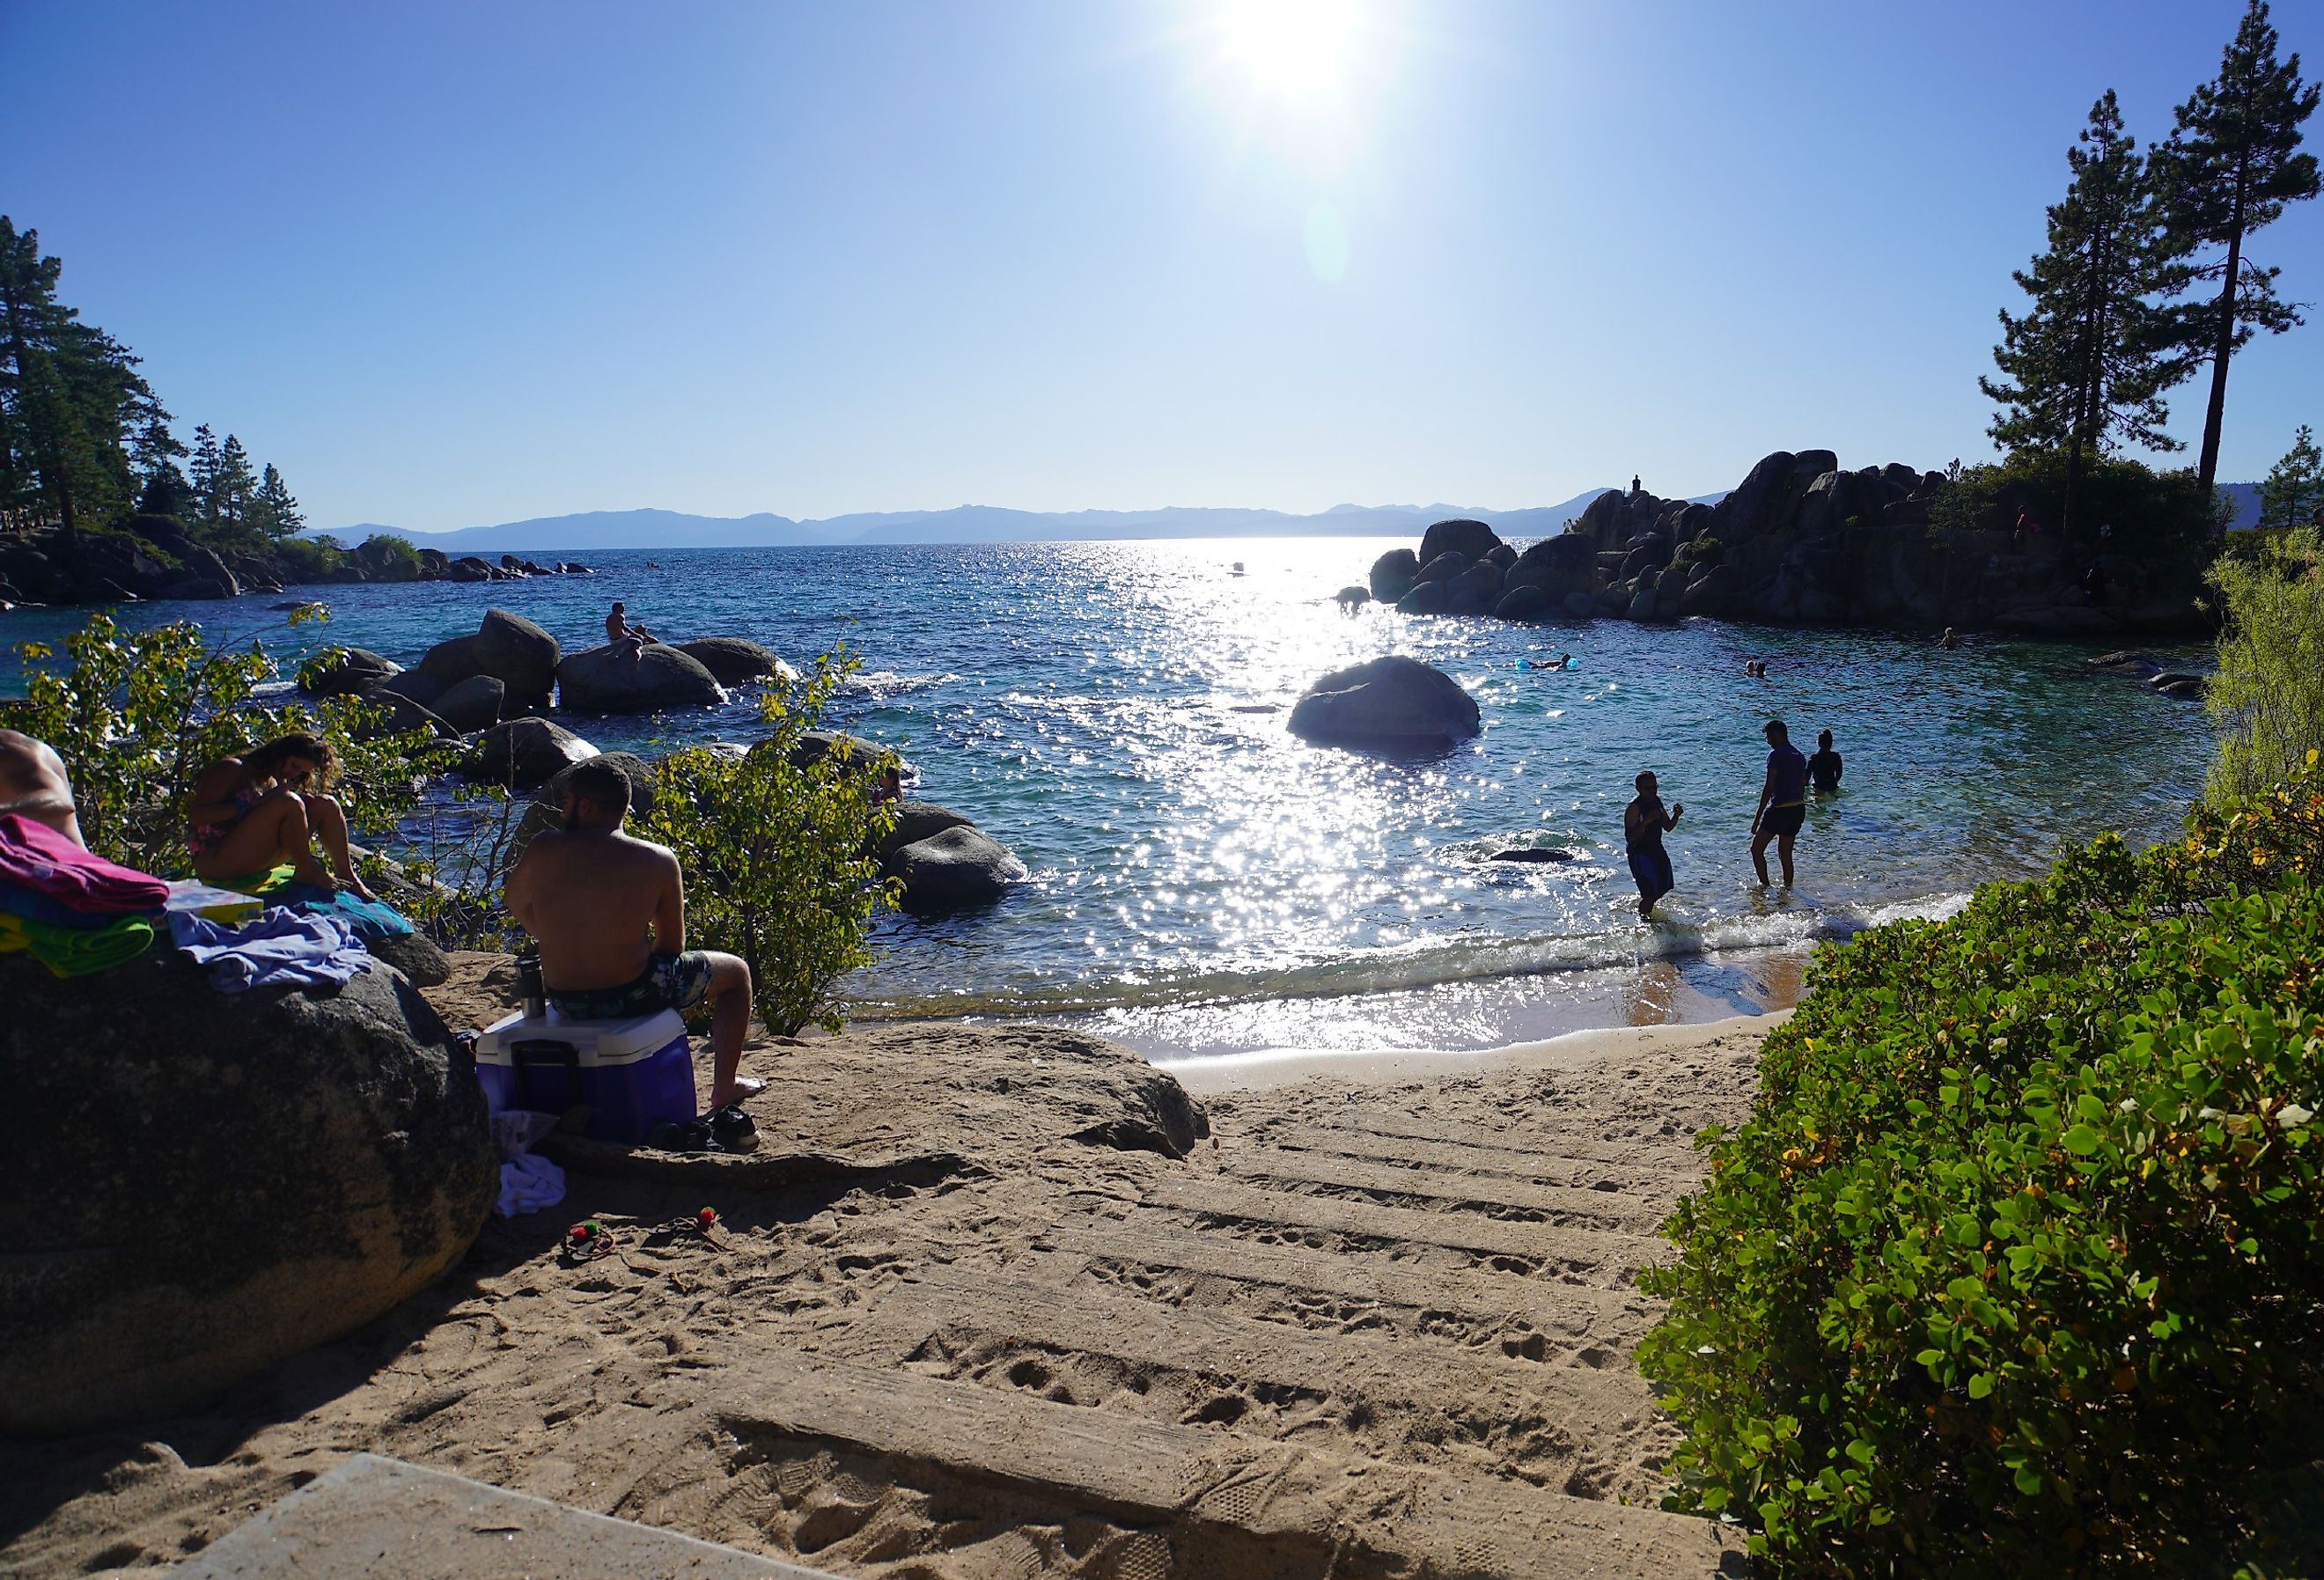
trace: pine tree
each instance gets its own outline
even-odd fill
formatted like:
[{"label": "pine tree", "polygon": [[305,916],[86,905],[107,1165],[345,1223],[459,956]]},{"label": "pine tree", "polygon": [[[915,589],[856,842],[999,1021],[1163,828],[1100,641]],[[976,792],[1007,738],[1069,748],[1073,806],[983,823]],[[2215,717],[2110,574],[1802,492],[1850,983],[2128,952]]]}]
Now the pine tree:
[{"label": "pine tree", "polygon": [[2277,462],[2261,485],[2258,525],[2264,528],[2288,528],[2316,524],[2324,517],[2324,452],[2319,452],[2310,427],[2304,424],[2298,429],[2293,448]]},{"label": "pine tree", "polygon": [[2012,278],[2034,300],[2024,318],[2000,313],[2006,338],[1993,354],[2001,379],[1980,378],[1980,388],[2001,406],[1987,432],[2008,450],[2064,450],[2068,462],[2061,532],[2070,541],[2079,517],[2085,464],[2126,439],[2153,449],[2181,448],[2162,430],[2168,418],[2161,393],[2182,374],[2163,350],[2161,314],[2145,300],[2163,279],[2163,260],[2142,161],[2124,126],[2115,93],[2109,89],[2092,108],[2089,124],[2067,155],[2072,179],[2065,199],[2048,209],[2048,249]]},{"label": "pine tree", "polygon": [[220,521],[218,481],[220,469],[220,449],[213,430],[207,423],[197,426],[189,465],[189,482],[194,494],[194,521],[189,524],[213,531]]},{"label": "pine tree", "polygon": [[260,531],[271,540],[279,541],[293,536],[305,526],[306,521],[295,497],[291,495],[278,468],[271,463],[265,466],[254,502],[255,522]]},{"label": "pine tree", "polygon": [[252,470],[248,457],[236,436],[230,433],[220,448],[214,490],[217,504],[217,529],[227,541],[246,539],[253,527],[253,504],[258,482]]},{"label": "pine tree", "polygon": [[2216,256],[2181,269],[2171,294],[2186,295],[2216,282],[2215,298],[2183,304],[2174,314],[2174,332],[2192,367],[2209,362],[2211,383],[2197,473],[2207,498],[2215,485],[2228,368],[2233,356],[2261,328],[2280,335],[2302,321],[2296,308],[2274,295],[2278,268],[2258,266],[2244,254],[2247,236],[2279,217],[2286,203],[2316,197],[2319,173],[2315,157],[2299,152],[2301,126],[2319,104],[2319,88],[2301,83],[2298,53],[2281,63],[2265,0],[2252,0],[2235,39],[2225,51],[2219,75],[2178,107],[2172,138],[2153,151],[2152,161],[2170,246],[2182,259],[2223,248]]},{"label": "pine tree", "polygon": [[127,437],[149,411],[159,411],[152,392],[135,370],[138,359],[101,330],[79,321],[77,311],[57,300],[61,261],[40,253],[37,232],[16,230],[11,219],[0,216],[0,510],[60,529],[67,555],[76,552],[81,525],[100,522],[128,509],[134,484]]}]

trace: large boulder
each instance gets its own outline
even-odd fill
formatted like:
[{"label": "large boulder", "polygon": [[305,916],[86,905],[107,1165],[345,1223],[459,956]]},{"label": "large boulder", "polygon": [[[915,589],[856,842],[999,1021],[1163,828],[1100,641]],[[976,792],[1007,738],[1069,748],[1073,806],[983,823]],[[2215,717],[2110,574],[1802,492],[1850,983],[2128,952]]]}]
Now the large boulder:
[{"label": "large boulder", "polygon": [[1434,614],[1446,613],[1448,604],[1447,585],[1441,581],[1423,581],[1413,586],[1396,605],[1399,612],[1408,614]]},{"label": "large boulder", "polygon": [[437,1016],[403,977],[376,966],[334,991],[260,989],[224,995],[186,957],[165,947],[96,975],[59,980],[22,956],[0,960],[0,1074],[9,1098],[0,1108],[0,1432],[58,1433],[187,1412],[223,1388],[377,1317],[455,1265],[475,1235],[498,1191],[498,1169],[481,1091]]},{"label": "large boulder", "polygon": [[1435,582],[1451,582],[1468,570],[1472,562],[1469,558],[1456,552],[1446,552],[1423,560],[1416,579],[1416,585]]},{"label": "large boulder", "polygon": [[432,711],[399,692],[383,689],[365,699],[386,711],[383,721],[367,725],[358,732],[358,739],[369,740],[419,729],[427,729],[441,739],[456,739],[460,733]]},{"label": "large boulder", "polygon": [[497,608],[486,610],[475,641],[474,655],[480,672],[503,681],[513,707],[545,707],[550,697],[561,652],[558,641],[536,623]]},{"label": "large boulder", "polygon": [[889,835],[879,843],[878,853],[883,859],[890,857],[905,846],[920,842],[954,827],[973,827],[972,820],[964,815],[927,801],[908,800],[899,804],[896,824]]},{"label": "large boulder", "polygon": [[298,675],[300,688],[316,697],[366,696],[383,682],[402,673],[400,666],[375,652],[359,648],[346,648],[304,665]]},{"label": "large boulder", "polygon": [[993,902],[1028,875],[1024,864],[1006,847],[973,827],[962,823],[899,848],[882,862],[883,873],[901,881],[905,905],[915,911],[944,911]]},{"label": "large boulder", "polygon": [[1383,603],[1395,603],[1402,599],[1418,579],[1420,562],[1415,551],[1409,549],[1399,548],[1384,552],[1374,562],[1370,571],[1369,585],[1373,596]]},{"label": "large boulder", "polygon": [[375,697],[400,696],[423,707],[432,708],[453,684],[415,670],[404,670],[378,683],[374,693]]},{"label": "large boulder", "polygon": [[445,690],[432,706],[433,711],[462,734],[489,728],[502,717],[508,690],[502,680],[490,675],[476,675],[450,687]]},{"label": "large boulder", "polygon": [[567,712],[597,715],[622,714],[715,706],[725,701],[725,694],[709,670],[700,661],[668,644],[653,643],[631,655],[608,644],[571,654],[561,661],[556,671],[561,707]]},{"label": "large boulder", "polygon": [[448,639],[431,647],[415,667],[416,672],[448,687],[484,672],[480,657],[478,637],[471,635]]},{"label": "large boulder", "polygon": [[830,755],[840,754],[850,772],[868,772],[895,755],[889,749],[860,737],[836,731],[811,731],[801,733],[790,753],[790,762],[802,768]]},{"label": "large boulder", "polygon": [[548,783],[564,769],[599,754],[591,744],[549,720],[522,716],[484,729],[463,758],[459,769],[467,775],[525,793]]},{"label": "large boulder", "polygon": [[736,637],[714,637],[677,644],[678,651],[698,661],[721,685],[732,687],[770,677],[779,677],[787,682],[797,676],[782,660],[761,644]]},{"label": "large boulder", "polygon": [[1562,599],[1567,593],[1592,591],[1598,550],[1594,539],[1580,534],[1565,534],[1536,541],[1524,550],[1505,577],[1505,590],[1529,586],[1538,587],[1554,599]]},{"label": "large boulder", "polygon": [[1522,584],[1505,593],[1491,611],[1497,618],[1512,621],[1536,621],[1549,617],[1554,613],[1554,606],[1547,594],[1539,586]]},{"label": "large boulder", "polygon": [[1446,750],[1480,733],[1479,706],[1453,679],[1428,664],[1400,655],[1388,655],[1327,674],[1313,685],[1294,707],[1287,724],[1292,734],[1314,743],[1397,754],[1425,753]]},{"label": "large boulder", "polygon": [[1484,559],[1502,542],[1498,533],[1486,522],[1464,518],[1455,518],[1437,522],[1425,530],[1417,556],[1424,566],[1442,553],[1458,553],[1470,563]]}]

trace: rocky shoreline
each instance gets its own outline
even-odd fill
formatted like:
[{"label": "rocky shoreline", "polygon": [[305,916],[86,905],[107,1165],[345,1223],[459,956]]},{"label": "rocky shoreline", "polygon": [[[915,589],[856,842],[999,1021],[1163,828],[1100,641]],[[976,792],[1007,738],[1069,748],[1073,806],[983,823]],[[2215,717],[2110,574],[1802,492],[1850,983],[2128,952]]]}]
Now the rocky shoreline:
[{"label": "rocky shoreline", "polygon": [[1947,626],[2046,636],[2206,635],[2200,559],[2180,544],[2104,541],[2070,547],[2054,532],[2017,533],[2013,513],[2025,503],[2005,494],[1976,522],[1938,527],[1932,521],[1948,475],[1895,464],[1843,471],[1831,450],[1771,453],[1716,504],[1610,491],[1597,497],[1562,535],[1536,541],[1521,552],[1482,521],[1454,518],[1429,527],[1418,550],[1397,549],[1378,557],[1364,586],[1350,585],[1335,595],[1344,608],[1377,600],[1411,614],[1486,615],[1514,621],[1612,617],[1652,623],[1691,617],[1932,631]]}]

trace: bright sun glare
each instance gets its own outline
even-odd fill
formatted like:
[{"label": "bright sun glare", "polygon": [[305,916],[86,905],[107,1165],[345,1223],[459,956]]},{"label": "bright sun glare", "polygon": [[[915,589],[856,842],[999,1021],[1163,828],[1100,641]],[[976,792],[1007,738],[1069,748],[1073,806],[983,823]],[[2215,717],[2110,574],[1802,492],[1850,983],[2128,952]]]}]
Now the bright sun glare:
[{"label": "bright sun glare", "polygon": [[1226,54],[1262,86],[1292,97],[1305,97],[1330,93],[1341,88],[1363,23],[1361,0],[1221,0],[1220,23]]}]

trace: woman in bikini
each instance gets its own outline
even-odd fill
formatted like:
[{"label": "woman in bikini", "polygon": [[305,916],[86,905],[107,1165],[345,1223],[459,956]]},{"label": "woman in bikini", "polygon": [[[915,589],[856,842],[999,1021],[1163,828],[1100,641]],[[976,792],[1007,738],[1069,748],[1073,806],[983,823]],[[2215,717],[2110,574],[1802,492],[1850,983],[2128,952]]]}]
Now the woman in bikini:
[{"label": "woman in bikini", "polygon": [[[287,861],[298,881],[326,890],[344,888],[365,900],[375,898],[354,873],[344,810],[326,790],[336,760],[328,744],[309,733],[292,733],[212,764],[197,781],[189,810],[189,848],[198,877],[214,884],[262,873]],[[317,861],[313,846],[318,838],[330,860],[330,871]]]}]

